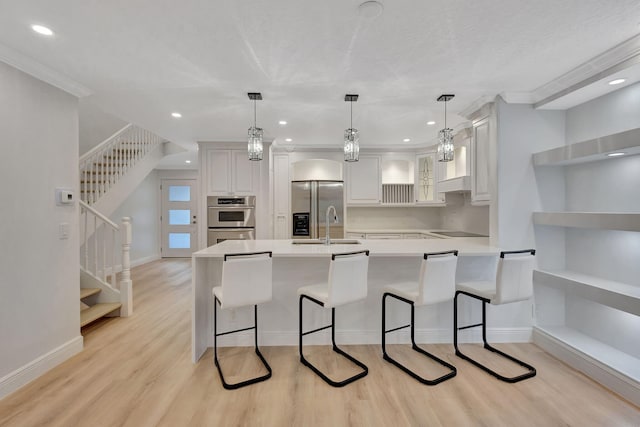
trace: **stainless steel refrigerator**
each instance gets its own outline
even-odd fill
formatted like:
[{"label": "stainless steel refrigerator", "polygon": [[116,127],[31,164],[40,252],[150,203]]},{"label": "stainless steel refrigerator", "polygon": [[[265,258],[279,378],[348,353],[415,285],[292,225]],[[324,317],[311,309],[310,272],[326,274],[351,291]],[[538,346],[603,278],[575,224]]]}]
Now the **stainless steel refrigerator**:
[{"label": "stainless steel refrigerator", "polygon": [[344,238],[344,204],[343,193],[344,185],[343,181],[292,181],[291,186],[292,232],[292,239],[317,239],[325,237],[326,213],[329,206],[334,205],[338,218],[338,222],[334,223],[333,211],[330,217],[330,238]]}]

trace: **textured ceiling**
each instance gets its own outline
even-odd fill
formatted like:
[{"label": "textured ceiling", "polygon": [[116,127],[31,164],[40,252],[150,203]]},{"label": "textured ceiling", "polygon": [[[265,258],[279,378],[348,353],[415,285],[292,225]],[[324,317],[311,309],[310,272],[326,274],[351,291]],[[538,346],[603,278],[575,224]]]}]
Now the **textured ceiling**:
[{"label": "textured ceiling", "polygon": [[[640,2],[636,0],[385,0],[383,15],[369,20],[358,15],[358,0],[272,0],[268,1],[158,0],[58,1],[0,0],[0,42],[66,75],[93,90],[89,102],[128,121],[134,122],[187,147],[197,140],[243,142],[254,112],[245,92],[261,91],[265,100],[258,102],[258,125],[264,128],[267,139],[293,138],[293,144],[341,145],[343,129],[349,126],[349,105],[342,100],[345,93],[360,93],[360,100],[354,104],[354,126],[361,130],[361,146],[403,144],[402,139],[411,137],[411,144],[430,142],[443,124],[442,104],[434,101],[441,92],[456,93],[456,98],[449,103],[449,125],[463,121],[454,114],[479,97],[507,91],[530,91],[640,32]],[[53,28],[56,37],[43,39],[28,28],[36,22]],[[180,120],[170,118],[172,110],[184,114]],[[426,127],[427,120],[437,120],[437,126]],[[278,120],[288,120],[288,126],[278,126]]]}]

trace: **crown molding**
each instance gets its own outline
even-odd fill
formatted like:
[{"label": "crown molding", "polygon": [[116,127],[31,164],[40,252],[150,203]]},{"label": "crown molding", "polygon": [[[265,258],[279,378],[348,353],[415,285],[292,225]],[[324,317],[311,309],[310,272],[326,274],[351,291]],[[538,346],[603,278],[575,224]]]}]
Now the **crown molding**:
[{"label": "crown molding", "polygon": [[500,95],[506,103],[513,104],[532,104],[536,101],[532,92],[501,92]]},{"label": "crown molding", "polygon": [[619,44],[562,75],[539,87],[532,92],[532,97],[536,108],[537,108],[607,76],[636,64],[640,62],[640,34],[635,36]]},{"label": "crown molding", "polygon": [[0,43],[0,61],[4,62],[13,67],[38,79],[80,98],[93,94],[92,90],[70,78],[64,74],[54,70],[27,56],[5,45]]},{"label": "crown molding", "polygon": [[495,101],[496,95],[483,95],[475,100],[470,104],[459,112],[459,115],[464,117],[468,119],[468,120],[472,120],[474,113],[481,109],[485,104],[491,103]]}]

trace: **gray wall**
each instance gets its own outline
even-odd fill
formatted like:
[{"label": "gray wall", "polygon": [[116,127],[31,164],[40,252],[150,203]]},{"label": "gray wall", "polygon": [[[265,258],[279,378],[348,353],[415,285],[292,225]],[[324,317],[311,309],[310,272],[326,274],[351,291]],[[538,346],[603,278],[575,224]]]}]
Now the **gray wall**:
[{"label": "gray wall", "polygon": [[[0,158],[0,219],[0,235],[3,241],[0,250],[0,378],[44,356],[45,362],[69,356],[71,352],[60,348],[81,349],[79,305],[79,211],[77,202],[72,206],[55,206],[55,187],[72,187],[78,197],[78,123],[77,98],[0,62],[0,92],[2,99],[0,106],[0,129],[2,154]],[[69,238],[64,240],[58,238],[59,226],[62,222],[68,224]]]}]

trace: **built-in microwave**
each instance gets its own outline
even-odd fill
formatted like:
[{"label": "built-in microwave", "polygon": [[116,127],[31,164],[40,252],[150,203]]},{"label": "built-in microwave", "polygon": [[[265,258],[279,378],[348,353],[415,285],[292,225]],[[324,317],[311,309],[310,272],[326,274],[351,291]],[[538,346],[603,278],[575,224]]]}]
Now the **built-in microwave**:
[{"label": "built-in microwave", "polygon": [[208,228],[227,228],[231,227],[236,228],[240,227],[251,228],[255,228],[255,196],[230,197],[210,196],[207,199],[207,222]]}]

